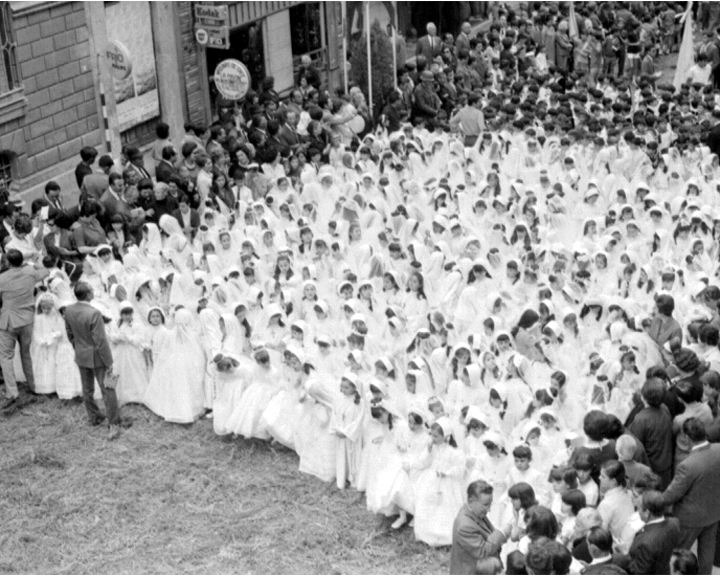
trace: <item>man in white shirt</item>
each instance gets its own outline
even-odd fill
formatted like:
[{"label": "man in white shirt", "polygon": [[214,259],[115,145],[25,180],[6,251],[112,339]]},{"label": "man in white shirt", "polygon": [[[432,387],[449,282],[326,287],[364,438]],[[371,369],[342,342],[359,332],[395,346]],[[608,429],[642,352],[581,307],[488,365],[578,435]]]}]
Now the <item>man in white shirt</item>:
[{"label": "man in white shirt", "polygon": [[693,65],[688,71],[686,79],[686,82],[690,84],[699,83],[704,86],[709,84],[711,76],[712,70],[708,63],[707,57],[703,54],[698,55],[697,64]]}]

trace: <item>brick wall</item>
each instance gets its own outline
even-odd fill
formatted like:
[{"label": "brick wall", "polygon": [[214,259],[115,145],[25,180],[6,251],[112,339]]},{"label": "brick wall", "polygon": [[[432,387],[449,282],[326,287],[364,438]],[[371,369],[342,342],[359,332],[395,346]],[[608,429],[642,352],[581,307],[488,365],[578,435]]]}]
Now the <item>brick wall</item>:
[{"label": "brick wall", "polygon": [[22,124],[24,136],[26,156],[20,164],[23,168],[20,176],[27,176],[77,155],[84,145],[96,145],[100,143],[99,125],[90,57],[90,50],[83,2],[57,2],[44,9],[26,14],[17,14],[13,20],[17,46],[17,58],[21,79],[28,105]]}]

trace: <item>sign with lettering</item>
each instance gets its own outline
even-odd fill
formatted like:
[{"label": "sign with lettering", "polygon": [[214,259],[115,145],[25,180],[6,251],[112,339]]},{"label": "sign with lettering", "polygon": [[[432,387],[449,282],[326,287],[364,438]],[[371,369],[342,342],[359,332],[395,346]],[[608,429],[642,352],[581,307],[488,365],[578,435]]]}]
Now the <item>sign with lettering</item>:
[{"label": "sign with lettering", "polygon": [[227,23],[228,15],[228,7],[225,5],[218,6],[199,4],[194,4],[195,18],[203,21],[212,20],[211,24],[219,25]]},{"label": "sign with lettering", "polygon": [[216,86],[221,95],[230,100],[237,100],[241,99],[246,95],[251,83],[251,78],[248,70],[245,65],[235,59],[227,59],[219,63],[214,74],[214,78]]},{"label": "sign with lettering", "polygon": [[209,48],[222,49],[230,49],[229,26],[213,26],[197,24],[195,30],[195,36],[198,43]]},{"label": "sign with lettering", "polygon": [[106,58],[110,66],[111,73],[114,78],[118,80],[124,80],[130,76],[132,72],[132,62],[127,48],[120,41],[112,41],[106,46],[105,53]]}]

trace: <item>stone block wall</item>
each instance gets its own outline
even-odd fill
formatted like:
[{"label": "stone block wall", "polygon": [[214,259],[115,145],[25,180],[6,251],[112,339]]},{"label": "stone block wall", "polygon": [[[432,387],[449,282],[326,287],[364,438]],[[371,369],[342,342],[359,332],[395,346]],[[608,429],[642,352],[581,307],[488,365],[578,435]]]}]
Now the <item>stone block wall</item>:
[{"label": "stone block wall", "polygon": [[[52,2],[20,10],[14,14],[13,23],[17,48],[17,61],[21,83],[27,102],[26,112],[15,129],[21,129],[24,142],[24,151],[18,155],[18,170],[20,179],[27,180],[36,174],[74,157],[79,158],[79,150],[86,145],[95,146],[101,142],[100,121],[98,115],[88,39],[88,30],[83,2]],[[0,126],[0,133],[7,133],[8,125]]]}]

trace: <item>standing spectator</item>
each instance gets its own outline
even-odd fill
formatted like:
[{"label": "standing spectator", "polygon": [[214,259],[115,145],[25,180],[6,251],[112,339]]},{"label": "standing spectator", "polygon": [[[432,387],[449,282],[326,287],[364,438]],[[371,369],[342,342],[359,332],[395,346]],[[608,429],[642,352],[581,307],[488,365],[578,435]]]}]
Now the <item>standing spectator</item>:
[{"label": "standing spectator", "polygon": [[161,152],[161,159],[156,167],[155,173],[157,182],[161,182],[168,183],[173,177],[178,176],[178,171],[175,165],[177,158],[177,153],[175,149],[171,144],[163,148]]},{"label": "standing spectator", "polygon": [[500,550],[507,538],[506,533],[495,528],[487,517],[493,501],[493,487],[484,481],[480,480],[471,483],[467,489],[467,503],[461,509],[454,522],[452,545],[450,560],[450,574],[474,574],[477,561],[484,558],[493,557],[499,557]]},{"label": "standing spectator", "polygon": [[644,446],[652,469],[661,479],[663,488],[668,485],[672,476],[673,447],[672,418],[668,409],[663,402],[666,388],[664,382],[658,378],[651,378],[646,381],[641,390],[642,400],[645,406],[636,416],[629,428],[631,432]]},{"label": "standing spectator", "polygon": [[314,67],[310,55],[304,54],[301,58],[301,67],[296,84],[299,85],[301,78],[305,78],[308,84],[318,91],[320,88],[321,80],[319,71]]},{"label": "standing spectator", "polygon": [[680,523],[681,531],[680,547],[688,549],[697,541],[698,560],[701,574],[711,574],[716,545],[717,528],[720,517],[720,445],[711,444],[707,441],[705,428],[701,421],[695,418],[690,418],[683,423],[683,431],[692,444],[690,454],[677,468],[672,482],[663,495],[666,505],[673,505],[673,513]]},{"label": "standing spectator", "polygon": [[2,302],[0,313],[0,366],[4,379],[7,399],[1,408],[6,409],[18,404],[19,394],[15,374],[14,361],[16,346],[19,342],[22,367],[28,386],[33,393],[35,388],[30,350],[32,339],[35,307],[34,286],[49,274],[48,270],[39,266],[23,266],[24,258],[19,250],[9,249],[6,256],[10,268],[0,275],[0,298]]},{"label": "standing spectator", "polygon": [[[79,282],[73,290],[78,302],[67,307],[64,315],[67,334],[75,352],[75,359],[81,376],[84,404],[92,425],[99,425],[107,418],[110,429],[110,440],[116,439],[120,433],[121,418],[115,389],[105,387],[105,377],[112,371],[113,357],[105,331],[103,314],[89,303],[94,297],[92,288],[84,282]],[[101,390],[106,410],[106,417],[101,413],[93,397],[96,382]]]},{"label": "standing spectator", "polygon": [[87,146],[82,148],[80,152],[81,162],[76,167],[75,172],[75,176],[78,188],[82,188],[83,180],[86,176],[93,173],[92,166],[98,154],[97,150],[93,147]]},{"label": "standing spectator", "polygon": [[162,152],[165,147],[173,145],[169,138],[169,126],[163,122],[159,122],[156,128],[156,140],[153,142],[153,146],[151,156],[156,168],[162,159]]},{"label": "standing spectator", "polygon": [[452,131],[463,133],[465,147],[472,147],[475,143],[481,132],[485,131],[485,126],[484,115],[480,108],[481,104],[480,97],[477,93],[471,93],[468,97],[467,104],[452,116],[450,120],[450,127]]},{"label": "standing spectator", "polygon": [[109,176],[113,169],[114,165],[114,161],[110,155],[102,155],[98,162],[99,170],[92,174],[85,176],[81,187],[81,198],[90,198],[96,201],[100,199],[109,186]]},{"label": "standing spectator", "polygon": [[670,560],[674,549],[680,541],[680,526],[677,518],[665,518],[665,511],[666,507],[662,494],[654,490],[644,492],[638,502],[638,512],[645,525],[636,535],[629,550],[630,566],[630,573],[635,574],[661,575],[670,573]]},{"label": "standing spectator", "polygon": [[572,54],[573,42],[568,35],[568,21],[563,21],[558,25],[557,34],[555,38],[555,60],[557,69],[564,75],[568,73],[570,69],[570,61]]},{"label": "standing spectator", "polygon": [[442,104],[442,103],[435,90],[433,73],[428,70],[424,70],[421,74],[421,83],[415,87],[414,94],[414,117],[432,120],[437,116]]},{"label": "standing spectator", "polygon": [[472,28],[469,22],[464,22],[461,26],[461,30],[456,39],[455,44],[455,52],[456,58],[462,49],[470,50],[470,35],[472,31]]},{"label": "standing spectator", "polygon": [[437,56],[441,55],[443,43],[437,35],[437,30],[434,23],[430,22],[426,27],[427,35],[418,39],[416,47],[416,56],[423,55],[428,63],[432,63]]},{"label": "standing spectator", "polygon": [[[692,448],[691,440],[683,433],[683,423],[690,418],[698,419],[704,426],[708,426],[713,420],[712,412],[709,405],[703,401],[703,385],[699,378],[695,379],[685,379],[678,382],[675,388],[678,398],[684,406],[684,411],[673,419],[673,432],[676,436],[675,457],[675,468],[688,457]],[[698,367],[701,362],[697,361]]]}]

